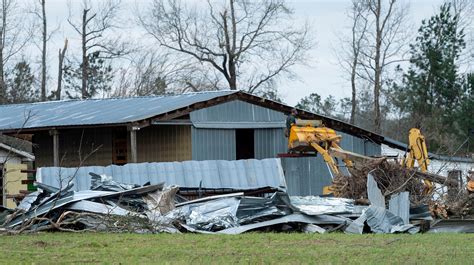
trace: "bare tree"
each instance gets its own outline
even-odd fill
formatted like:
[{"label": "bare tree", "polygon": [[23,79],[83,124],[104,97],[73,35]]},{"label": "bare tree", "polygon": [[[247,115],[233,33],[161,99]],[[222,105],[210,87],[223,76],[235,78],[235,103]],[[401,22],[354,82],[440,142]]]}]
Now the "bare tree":
[{"label": "bare tree", "polygon": [[0,72],[0,104],[7,102],[7,90],[5,78],[6,67],[11,59],[21,51],[26,45],[31,35],[29,31],[30,30],[25,22],[24,13],[21,12],[18,2],[14,0],[1,0],[0,5]]},{"label": "bare tree", "polygon": [[357,108],[357,84],[358,74],[360,71],[360,57],[361,49],[363,49],[363,42],[366,37],[368,25],[368,20],[367,15],[368,9],[364,2],[366,0],[352,0],[351,6],[349,10],[348,15],[351,21],[350,36],[344,35],[340,38],[341,46],[337,49],[336,55],[342,68],[349,74],[351,86],[351,104],[350,123],[355,125],[355,119]]},{"label": "bare tree", "polygon": [[408,6],[396,0],[365,0],[366,7],[368,11],[366,19],[370,22],[367,32],[362,43],[364,49],[360,49],[360,61],[364,72],[360,74],[373,85],[374,107],[374,128],[376,132],[381,132],[381,124],[382,120],[381,113],[381,94],[384,74],[390,65],[396,63],[403,61],[404,50],[407,46],[406,42],[408,33],[406,25],[407,25]]},{"label": "bare tree", "polygon": [[41,34],[40,40],[41,39],[40,43],[36,43],[40,51],[41,55],[41,63],[40,92],[40,101],[46,101],[47,99],[46,83],[47,81],[47,43],[51,37],[54,31],[48,34],[47,20],[46,11],[46,0],[38,0],[37,4],[34,5],[34,9],[31,13],[38,18],[40,22]]},{"label": "bare tree", "polygon": [[465,65],[467,72],[472,72],[474,53],[474,48],[473,44],[474,36],[474,29],[473,25],[474,18],[472,14],[474,13],[474,1],[470,0],[447,0],[447,2],[452,4],[454,14],[459,17],[458,30],[462,30],[465,32],[466,44],[466,48],[462,51],[460,56],[457,62],[461,67]]},{"label": "bare tree", "polygon": [[202,64],[203,68],[208,67],[219,73],[228,87],[233,90],[240,89],[255,93],[263,84],[280,77],[284,74],[294,74],[291,70],[295,64],[304,62],[306,58],[305,54],[311,44],[308,34],[308,26],[295,27],[292,12],[287,6],[284,0],[269,0],[249,1],[245,0],[207,1],[207,6],[188,6],[177,0],[154,0],[148,12],[143,13],[140,18],[140,22],[147,32],[155,38],[160,45],[178,53],[184,54]]},{"label": "bare tree", "polygon": [[218,85],[219,79],[211,74],[215,73],[207,71],[207,69],[199,67],[195,62],[190,62],[188,57],[177,54],[172,54],[168,51],[160,52],[148,47],[140,47],[131,59],[130,64],[122,67],[115,73],[117,77],[114,90],[110,96],[140,96],[170,94],[178,94],[191,91],[214,90]]},{"label": "bare tree", "polygon": [[57,90],[55,91],[53,96],[54,96],[56,100],[60,100],[61,98],[62,84],[62,80],[64,69],[63,65],[66,52],[68,45],[68,41],[66,38],[63,49],[59,49],[58,56],[58,69],[57,86]]},{"label": "bare tree", "polygon": [[80,94],[83,99],[91,96],[87,89],[88,85],[89,67],[89,55],[94,52],[100,54],[100,59],[110,59],[124,56],[130,52],[125,42],[121,41],[119,34],[114,30],[119,28],[118,14],[121,0],[113,0],[101,1],[100,4],[93,5],[91,0],[84,0],[81,5],[81,18],[74,20],[70,1],[69,3],[69,13],[68,22],[81,38],[81,58],[80,62],[81,72],[81,89]]}]

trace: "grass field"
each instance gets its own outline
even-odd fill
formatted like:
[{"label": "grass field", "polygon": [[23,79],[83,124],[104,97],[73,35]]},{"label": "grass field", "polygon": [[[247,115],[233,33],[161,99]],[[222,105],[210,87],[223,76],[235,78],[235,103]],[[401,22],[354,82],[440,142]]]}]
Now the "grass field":
[{"label": "grass field", "polygon": [[13,236],[0,236],[1,253],[1,264],[37,263],[41,264],[62,263],[120,263],[124,264],[163,263],[183,263],[212,264],[257,263],[287,263],[294,264],[307,263],[330,264],[379,264],[383,263],[398,264],[472,264],[474,260],[474,235],[460,234],[379,235],[311,234],[294,234],[252,233],[233,236],[186,234],[175,235],[169,234],[148,235],[128,234],[105,234],[83,233],[79,234],[63,233],[46,233],[42,234]]}]

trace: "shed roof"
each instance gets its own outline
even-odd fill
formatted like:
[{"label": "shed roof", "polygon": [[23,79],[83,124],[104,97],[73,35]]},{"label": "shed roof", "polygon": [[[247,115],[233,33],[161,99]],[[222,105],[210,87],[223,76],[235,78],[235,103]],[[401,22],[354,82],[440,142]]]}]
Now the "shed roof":
[{"label": "shed roof", "polygon": [[[273,101],[241,91],[222,90],[191,93],[177,95],[119,98],[53,101],[36,103],[4,105],[0,106],[0,132],[10,133],[18,131],[27,132],[57,128],[126,125],[147,126],[162,121],[168,121],[189,114],[193,111],[233,100],[240,100],[282,112],[289,113],[293,107]],[[306,111],[300,109],[299,116],[304,119],[321,119],[326,126],[347,133],[369,139],[377,143],[383,142],[383,136],[374,133],[342,121]]]},{"label": "shed roof", "polygon": [[0,130],[12,130],[36,128],[45,128],[71,126],[91,125],[122,124],[147,119],[163,113],[192,105],[199,102],[204,102],[219,97],[229,95],[237,91],[215,91],[211,92],[192,93],[170,96],[158,96],[118,98],[75,100],[68,100],[41,102],[37,103],[4,105],[0,106]]}]

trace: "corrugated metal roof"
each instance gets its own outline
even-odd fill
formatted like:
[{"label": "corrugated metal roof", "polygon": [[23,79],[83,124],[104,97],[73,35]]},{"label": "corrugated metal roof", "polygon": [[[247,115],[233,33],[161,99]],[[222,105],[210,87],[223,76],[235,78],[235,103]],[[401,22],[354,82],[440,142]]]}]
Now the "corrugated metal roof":
[{"label": "corrugated metal roof", "polygon": [[91,179],[89,172],[111,176],[116,181],[123,183],[144,185],[147,181],[153,184],[164,182],[168,185],[176,185],[189,188],[212,188],[216,189],[225,188],[240,189],[244,190],[265,187],[286,188],[286,183],[280,159],[276,158],[256,160],[255,159],[231,161],[220,160],[173,162],[127,164],[123,166],[119,166],[113,165],[104,167],[98,166],[94,166],[75,168],[46,167],[38,169],[37,177],[38,181],[51,186],[59,187],[61,179],[63,188],[71,177],[76,191],[90,189]]},{"label": "corrugated metal roof", "polygon": [[[238,91],[219,91],[191,93],[173,96],[157,96],[124,98],[74,100],[53,101],[37,103],[4,105],[0,106],[0,130],[62,126],[113,124],[126,123],[145,119],[197,103],[232,94]],[[25,117],[30,116],[25,125]]]}]

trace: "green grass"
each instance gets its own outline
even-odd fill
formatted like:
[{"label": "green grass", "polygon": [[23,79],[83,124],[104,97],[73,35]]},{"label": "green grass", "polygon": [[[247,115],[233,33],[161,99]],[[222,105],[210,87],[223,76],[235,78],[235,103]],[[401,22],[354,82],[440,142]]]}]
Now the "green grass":
[{"label": "green grass", "polygon": [[42,234],[11,236],[0,236],[0,260],[2,264],[37,263],[41,264],[62,263],[120,263],[124,264],[163,263],[227,264],[244,263],[282,263],[299,264],[303,263],[332,264],[468,264],[474,263],[474,235],[462,234],[375,235],[315,234],[252,233],[232,236],[216,235],[182,234],[176,235],[168,234],[146,235],[131,234],[57,233],[42,233]]}]

